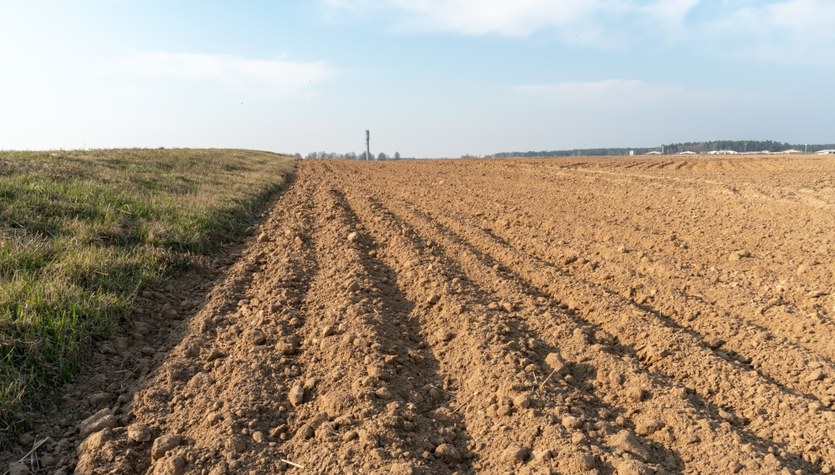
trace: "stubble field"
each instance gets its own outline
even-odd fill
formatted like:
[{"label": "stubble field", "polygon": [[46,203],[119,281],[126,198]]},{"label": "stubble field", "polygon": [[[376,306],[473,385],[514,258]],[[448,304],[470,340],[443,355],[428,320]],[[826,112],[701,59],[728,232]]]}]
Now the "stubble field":
[{"label": "stubble field", "polygon": [[90,402],[87,415],[102,411],[81,426],[75,463],[78,473],[434,473],[832,473],[835,456],[835,280],[832,254],[835,249],[835,159],[815,157],[637,158],[373,163],[311,161],[299,163],[296,181],[274,206],[230,270],[205,295],[205,302],[173,328],[170,349],[144,355],[146,376],[124,384],[119,400]]}]

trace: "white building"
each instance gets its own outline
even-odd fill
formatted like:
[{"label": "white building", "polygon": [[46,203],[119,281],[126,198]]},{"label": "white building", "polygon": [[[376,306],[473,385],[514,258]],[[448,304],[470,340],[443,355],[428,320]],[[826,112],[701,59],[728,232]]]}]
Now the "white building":
[{"label": "white building", "polygon": [[824,150],[817,151],[816,154],[821,155],[835,154],[835,149],[828,149]]}]

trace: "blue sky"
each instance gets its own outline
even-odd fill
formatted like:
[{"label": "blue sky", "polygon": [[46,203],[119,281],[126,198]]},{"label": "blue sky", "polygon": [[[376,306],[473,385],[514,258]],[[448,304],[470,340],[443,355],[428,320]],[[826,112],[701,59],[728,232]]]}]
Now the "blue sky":
[{"label": "blue sky", "polygon": [[258,1],[0,0],[0,149],[102,148],[107,147],[238,147],[304,154],[313,151],[362,151],[365,128],[372,130],[372,151],[426,158],[511,151],[619,146],[646,146],[679,141],[722,139],[771,139],[800,143],[835,143],[835,86],[835,0],[358,0]]}]

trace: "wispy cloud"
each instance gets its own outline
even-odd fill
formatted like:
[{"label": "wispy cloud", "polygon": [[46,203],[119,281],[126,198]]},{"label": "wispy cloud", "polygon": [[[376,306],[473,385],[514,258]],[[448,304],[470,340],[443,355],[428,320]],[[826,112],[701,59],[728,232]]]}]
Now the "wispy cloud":
[{"label": "wispy cloud", "polygon": [[669,0],[665,1],[656,1],[640,7],[640,14],[645,23],[662,32],[669,39],[680,39],[686,37],[688,30],[686,22],[687,15],[700,3],[700,0]]},{"label": "wispy cloud", "polygon": [[253,97],[275,99],[307,93],[311,87],[330,76],[333,72],[324,62],[298,62],[285,59],[256,59],[230,55],[196,54],[157,51],[140,53],[125,61],[125,66],[133,72],[145,75],[177,78],[188,81],[215,83],[237,94]]},{"label": "wispy cloud", "polygon": [[403,33],[441,33],[470,36],[494,35],[513,38],[525,38],[542,33],[553,35],[564,43],[604,49],[625,49],[637,46],[680,47],[696,51],[707,56],[755,59],[760,61],[790,64],[826,64],[835,52],[835,28],[831,25],[835,14],[835,2],[827,0],[743,0],[708,2],[700,0],[487,0],[319,0],[332,17],[348,16],[381,24],[387,30]]},{"label": "wispy cloud", "polygon": [[706,26],[707,35],[722,41],[730,55],[784,64],[816,64],[832,66],[832,58],[835,53],[835,29],[832,22],[835,17],[835,3],[830,0],[784,0],[771,3],[761,4],[744,3]]},{"label": "wispy cloud", "polygon": [[392,28],[399,31],[418,32],[441,32],[472,36],[483,35],[495,35],[520,38],[528,37],[543,31],[552,31],[568,42],[589,44],[609,48],[622,39],[623,31],[618,25],[625,18],[647,24],[657,22],[680,22],[689,11],[698,4],[699,0],[521,0],[511,2],[501,0],[322,0],[330,12],[344,11],[359,15],[374,13],[394,13]]}]

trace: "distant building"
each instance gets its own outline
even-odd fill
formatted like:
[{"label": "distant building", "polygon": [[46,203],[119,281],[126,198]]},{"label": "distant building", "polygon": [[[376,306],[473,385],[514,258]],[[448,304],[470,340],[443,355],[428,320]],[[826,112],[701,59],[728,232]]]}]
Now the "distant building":
[{"label": "distant building", "polygon": [[816,152],[816,154],[821,155],[826,155],[831,154],[835,155],[835,149],[827,149]]},{"label": "distant building", "polygon": [[644,155],[661,155],[661,152],[657,151],[651,151],[649,152],[648,152]]},{"label": "distant building", "polygon": [[690,151],[685,151],[678,153],[678,155],[696,155],[696,152]]},{"label": "distant building", "polygon": [[783,154],[799,154],[804,152],[801,152],[801,151],[793,149],[790,149],[786,150],[778,152],[778,153]]}]

